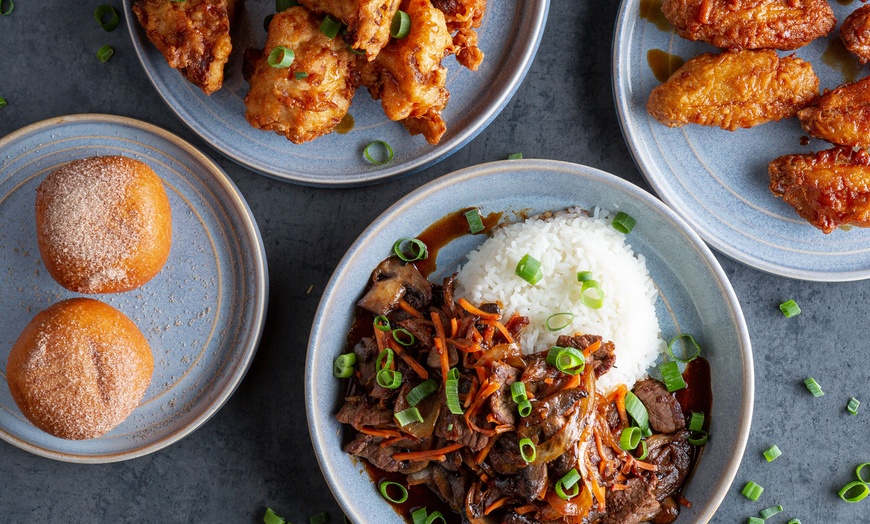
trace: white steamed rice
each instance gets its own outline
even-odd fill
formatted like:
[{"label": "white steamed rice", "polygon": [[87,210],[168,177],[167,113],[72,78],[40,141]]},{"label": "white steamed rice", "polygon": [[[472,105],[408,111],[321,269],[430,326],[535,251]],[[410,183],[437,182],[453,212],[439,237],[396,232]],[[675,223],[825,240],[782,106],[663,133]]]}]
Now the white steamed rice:
[{"label": "white steamed rice", "polygon": [[[470,253],[457,278],[456,296],[465,298],[474,304],[493,302],[502,304],[504,319],[516,313],[528,317],[531,323],[523,332],[520,342],[525,354],[546,350],[563,334],[586,334],[599,335],[615,344],[616,365],[597,381],[598,390],[607,392],[622,384],[632,387],[646,372],[665,348],[655,311],[657,292],[641,254],[634,254],[624,235],[613,229],[607,212],[596,208],[590,216],[578,208],[548,216],[539,216],[501,227],[476,250]],[[605,293],[604,306],[596,311],[580,303],[581,284],[577,280],[578,271],[591,271]],[[530,285],[515,274],[517,263],[526,253],[540,261],[543,277],[536,285]],[[575,315],[572,324],[557,332],[550,332],[545,327],[547,318],[558,312],[570,312]]]}]

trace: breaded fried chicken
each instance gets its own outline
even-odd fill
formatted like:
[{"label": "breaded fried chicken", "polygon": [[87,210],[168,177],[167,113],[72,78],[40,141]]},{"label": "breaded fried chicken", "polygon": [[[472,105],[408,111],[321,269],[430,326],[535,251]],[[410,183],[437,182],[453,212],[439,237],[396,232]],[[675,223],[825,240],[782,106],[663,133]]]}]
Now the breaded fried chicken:
[{"label": "breaded fried chicken", "polygon": [[478,47],[478,36],[475,29],[480,27],[486,8],[486,0],[432,0],[433,6],[444,13],[448,30],[452,34],[456,57],[458,62],[469,69],[476,70],[482,62],[484,54]]},{"label": "breaded fried chicken", "polygon": [[[262,52],[246,53],[246,71],[250,88],[245,100],[247,121],[255,128],[273,131],[298,144],[305,142],[332,131],[347,113],[357,86],[357,76],[352,67],[354,57],[340,38],[331,39],[320,32],[321,17],[310,13],[304,7],[294,7],[275,15],[270,24],[266,45]],[[271,67],[267,61],[269,54],[279,45],[294,51],[295,57],[291,65],[285,68]]]},{"label": "breaded fried chicken", "polygon": [[812,105],[799,111],[798,115],[805,130],[812,135],[838,145],[870,147],[870,76],[856,82],[843,85],[833,90],[828,90],[814,101]]},{"label": "breaded fried chicken", "polygon": [[664,83],[653,89],[647,104],[647,111],[661,123],[671,127],[693,124],[720,127],[727,130],[749,127],[794,116],[798,110],[810,104],[817,94],[819,81],[808,62],[792,56],[781,58],[772,50],[734,50],[716,54],[703,54],[689,60]]},{"label": "breaded fried chicken", "polygon": [[842,23],[840,31],[840,37],[846,48],[852,53],[858,57],[859,61],[863,64],[870,62],[870,5],[864,5],[851,13]]},{"label": "breaded fried chicken", "polygon": [[390,30],[393,18],[399,7],[400,0],[299,0],[302,5],[312,11],[322,15],[327,14],[341,21],[346,27],[344,38],[347,44],[357,50],[365,53],[368,60],[373,60],[390,39]]},{"label": "breaded fried chicken", "polygon": [[798,214],[823,232],[828,233],[843,225],[870,227],[870,154],[865,150],[854,150],[849,147],[837,147],[814,154],[799,154],[780,157],[769,163],[770,191],[794,207]]},{"label": "breaded fried chicken", "polygon": [[188,0],[181,2],[162,0],[133,0],[132,9],[150,40],[164,56],[170,66],[180,71],[188,81],[201,88],[205,94],[210,94],[220,89],[223,81],[223,70],[232,50],[230,38],[230,25],[234,15],[236,0]]},{"label": "breaded fried chicken", "polygon": [[827,0],[664,0],[662,11],[681,37],[694,41],[699,40],[723,48],[766,49],[792,50],[801,47],[831,31],[837,22]]}]

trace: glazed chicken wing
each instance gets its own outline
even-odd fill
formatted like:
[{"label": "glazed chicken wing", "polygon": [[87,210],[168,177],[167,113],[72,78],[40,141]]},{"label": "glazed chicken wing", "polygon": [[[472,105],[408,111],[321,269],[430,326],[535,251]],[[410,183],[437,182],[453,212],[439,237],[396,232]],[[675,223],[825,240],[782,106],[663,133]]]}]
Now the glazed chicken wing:
[{"label": "glazed chicken wing", "polygon": [[844,20],[840,30],[840,37],[846,48],[852,53],[858,57],[859,61],[863,64],[870,62],[870,5],[865,5],[854,11]]},{"label": "glazed chicken wing", "polygon": [[717,54],[703,54],[689,60],[664,83],[653,89],[647,104],[647,111],[660,122],[670,127],[694,124],[720,127],[727,130],[734,130],[740,127],[747,128],[764,123],[794,116],[798,110],[810,104],[817,94],[819,81],[808,62],[792,56],[781,58],[773,50],[733,50]]},{"label": "glazed chicken wing", "polygon": [[[273,131],[298,144],[305,142],[332,131],[347,113],[357,85],[357,76],[352,67],[354,57],[339,38],[330,39],[319,31],[321,18],[300,7],[294,7],[275,15],[270,24],[266,45],[262,52],[246,53],[246,71],[250,89],[245,99],[247,121],[255,128]],[[269,54],[279,45],[296,52],[291,66],[284,68],[271,67],[267,61]]]},{"label": "glazed chicken wing", "polygon": [[828,90],[811,105],[798,112],[804,130],[814,136],[839,145],[870,147],[870,76],[854,83],[843,85],[833,90]]},{"label": "glazed chicken wing", "polygon": [[428,142],[436,145],[447,128],[440,115],[448,101],[449,93],[446,87],[446,70],[441,64],[442,59],[453,51],[452,40],[446,26],[444,15],[432,6],[429,0],[403,0],[401,8],[409,14],[412,22],[409,34],[404,39],[393,39],[371,63],[360,60],[361,80],[375,100],[380,100],[387,117],[395,121],[402,121],[412,134],[423,134]]},{"label": "glazed chicken wing", "polygon": [[432,5],[444,13],[448,30],[453,34],[453,41],[457,61],[469,69],[476,71],[485,56],[477,46],[478,36],[475,29],[480,27],[486,8],[486,0],[433,0]]},{"label": "glazed chicken wing", "polygon": [[770,189],[774,194],[793,206],[799,215],[825,233],[831,233],[835,228],[845,225],[870,227],[870,154],[865,150],[854,150],[850,147],[836,147],[813,154],[798,154],[779,157],[769,164]]},{"label": "glazed chicken wing", "polygon": [[188,0],[181,2],[162,0],[133,0],[132,9],[150,40],[164,56],[170,66],[180,71],[186,79],[203,90],[208,95],[221,88],[223,80],[223,70],[232,49],[230,38],[230,24],[234,15],[236,0]]},{"label": "glazed chicken wing", "polygon": [[390,38],[390,30],[393,18],[399,7],[400,0],[300,0],[301,5],[318,14],[328,14],[344,23],[346,27],[344,39],[352,48],[365,53],[368,60],[372,60],[388,42]]},{"label": "glazed chicken wing", "polygon": [[664,0],[662,11],[681,37],[691,40],[700,40],[722,48],[769,49],[791,50],[801,47],[831,31],[837,22],[827,0]]}]

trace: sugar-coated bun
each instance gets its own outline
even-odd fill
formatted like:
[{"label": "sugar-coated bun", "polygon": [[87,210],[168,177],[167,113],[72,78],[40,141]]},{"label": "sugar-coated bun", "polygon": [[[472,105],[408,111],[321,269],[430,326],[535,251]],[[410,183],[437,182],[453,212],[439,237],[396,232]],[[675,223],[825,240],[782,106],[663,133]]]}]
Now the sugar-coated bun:
[{"label": "sugar-coated bun", "polygon": [[13,398],[21,411],[33,424],[48,433],[61,438],[77,440],[99,437],[118,425],[137,407],[149,385],[153,371],[153,359],[148,342],[134,323],[114,307],[90,298],[75,298],[60,302],[37,314],[24,330],[11,349],[6,366],[7,381]]},{"label": "sugar-coated bun", "polygon": [[158,273],[168,258],[171,244],[171,215],[169,202],[161,180],[148,165],[140,161],[120,156],[97,156],[71,162],[50,173],[37,189],[36,206],[37,239],[43,262],[54,279],[67,289],[81,293],[114,293],[132,290],[146,283]]}]

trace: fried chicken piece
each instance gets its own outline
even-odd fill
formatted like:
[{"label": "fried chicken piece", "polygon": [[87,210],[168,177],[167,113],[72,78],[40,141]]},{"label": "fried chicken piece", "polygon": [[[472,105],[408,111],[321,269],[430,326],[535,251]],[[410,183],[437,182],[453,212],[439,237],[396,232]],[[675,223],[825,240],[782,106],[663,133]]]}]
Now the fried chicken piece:
[{"label": "fried chicken piece", "polygon": [[801,47],[831,31],[837,22],[827,0],[664,0],[662,11],[681,37],[694,41],[699,40],[723,48],[766,49],[792,50]]},{"label": "fried chicken piece", "polygon": [[[339,38],[330,39],[319,31],[321,19],[302,7],[294,7],[275,15],[270,24],[265,48],[262,52],[246,53],[247,63],[245,67],[250,89],[245,99],[247,121],[255,128],[274,131],[297,144],[305,142],[332,131],[347,113],[358,83],[357,75],[352,66],[355,58]],[[295,58],[289,68],[274,68],[267,61],[269,55],[278,45],[295,51]]]},{"label": "fried chicken piece", "polygon": [[809,106],[797,112],[804,130],[814,136],[839,145],[870,147],[870,76],[857,82],[840,86],[833,90],[827,90]]},{"label": "fried chicken piece", "polygon": [[798,110],[810,104],[818,93],[819,81],[809,63],[792,56],[781,58],[773,50],[732,50],[717,54],[703,54],[689,60],[664,83],[653,89],[647,104],[647,111],[660,122],[670,127],[694,124],[719,127],[732,131],[740,127],[747,128],[764,123],[794,116]]},{"label": "fried chicken piece", "polygon": [[171,67],[179,70],[187,80],[200,88],[207,96],[220,89],[223,81],[223,70],[231,52],[230,25],[234,15],[237,0],[188,0],[181,2],[162,0],[133,0],[132,9],[149,39],[164,56]]},{"label": "fried chicken piece", "polygon": [[453,36],[456,58],[459,63],[471,70],[477,70],[484,57],[484,53],[478,48],[478,36],[475,29],[480,27],[486,8],[486,0],[432,0],[433,6],[444,13],[448,29]]},{"label": "fried chicken piece", "polygon": [[443,13],[433,7],[429,0],[403,0],[401,8],[410,15],[412,22],[409,34],[404,39],[394,39],[383,48],[375,60],[370,62],[360,60],[361,80],[375,100],[380,100],[385,113],[391,120],[403,122],[412,134],[422,134],[430,144],[437,144],[446,129],[441,113],[448,101],[449,93],[446,87],[446,69],[440,64],[443,58],[453,52],[452,40],[447,28]]},{"label": "fried chicken piece", "polygon": [[390,30],[393,18],[399,8],[400,0],[300,0],[301,5],[318,14],[327,14],[341,21],[346,27],[344,39],[352,48],[365,53],[368,60],[372,60],[388,42],[390,38]]},{"label": "fried chicken piece", "polygon": [[839,146],[813,154],[795,154],[780,157],[769,163],[770,189],[774,194],[793,206],[799,215],[826,234],[843,225],[870,227],[870,154],[865,150],[854,150],[850,147]]},{"label": "fried chicken piece", "polygon": [[865,5],[854,11],[843,21],[840,30],[840,37],[847,50],[856,55],[862,64],[870,63],[870,5]]}]

